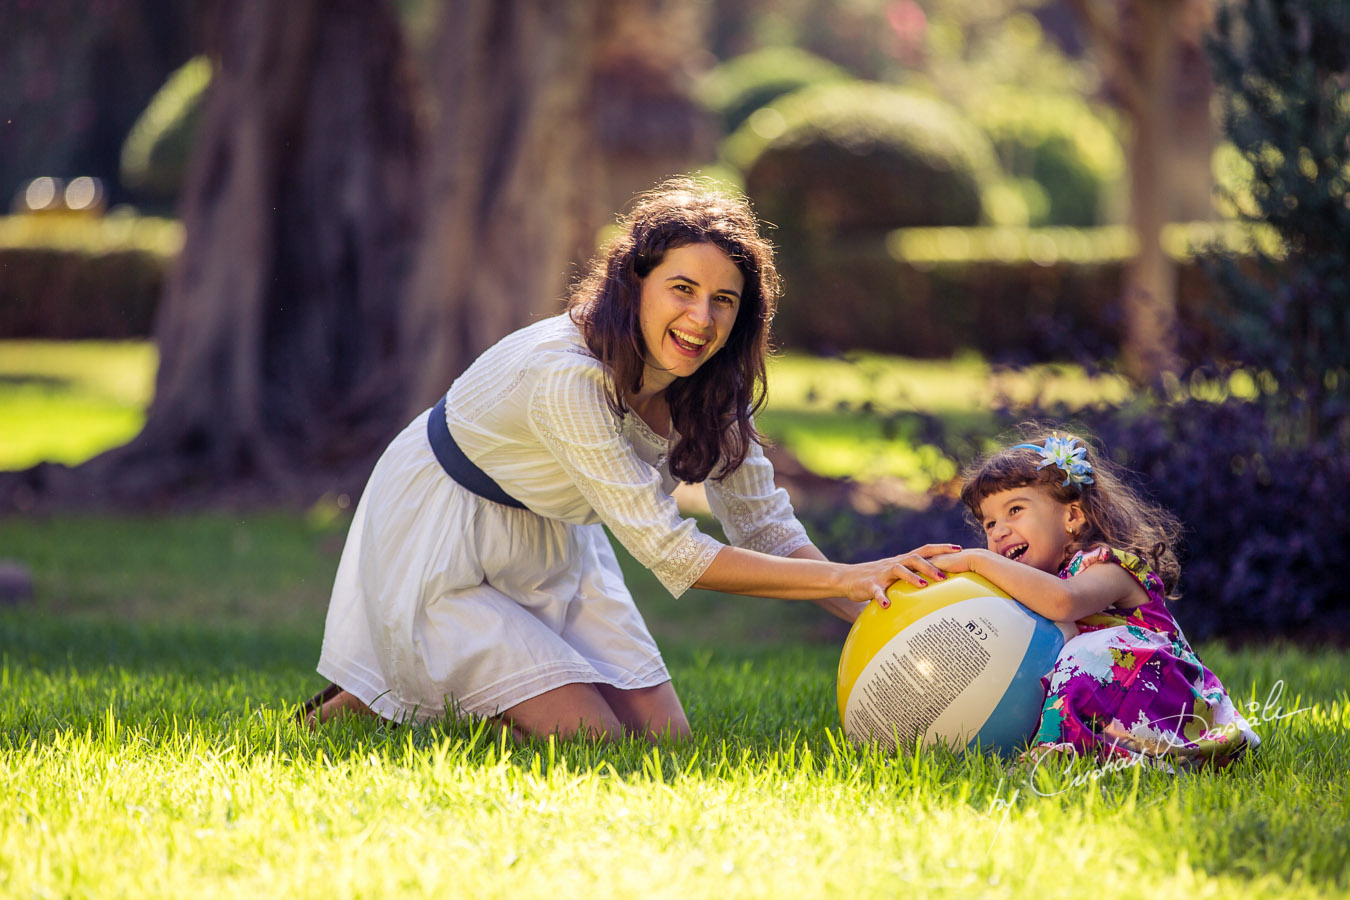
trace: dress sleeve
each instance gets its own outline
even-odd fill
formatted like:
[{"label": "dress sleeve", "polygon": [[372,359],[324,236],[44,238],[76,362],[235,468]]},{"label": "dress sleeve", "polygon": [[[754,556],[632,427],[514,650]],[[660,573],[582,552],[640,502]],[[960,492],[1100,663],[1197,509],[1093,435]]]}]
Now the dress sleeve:
[{"label": "dress sleeve", "polygon": [[530,401],[530,427],[551,453],[592,508],[635,559],[651,570],[672,595],[678,597],[702,575],[724,545],[699,531],[693,519],[681,518],[675,501],[663,490],[659,473],[640,459],[620,432],[617,418],[608,407],[604,370],[592,360],[579,356],[575,361],[563,359],[540,378]]},{"label": "dress sleeve", "polygon": [[750,451],[741,466],[721,480],[712,477],[704,484],[711,510],[722,524],[732,545],[776,556],[786,556],[811,542],[804,528],[797,519],[786,491],[775,486],[773,466],[765,456],[760,444],[752,443]]}]

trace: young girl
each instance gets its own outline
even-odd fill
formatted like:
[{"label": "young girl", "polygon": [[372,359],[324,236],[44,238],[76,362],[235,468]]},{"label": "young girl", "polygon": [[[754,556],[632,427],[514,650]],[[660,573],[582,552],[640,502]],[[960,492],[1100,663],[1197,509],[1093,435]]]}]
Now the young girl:
[{"label": "young girl", "polygon": [[[627,589],[602,524],[677,597],[689,587],[816,602],[848,620],[899,577],[915,583],[942,575],[925,559],[951,548],[930,546],[901,557],[854,565],[829,563],[806,535],[764,455],[751,419],[763,396],[768,329],[779,293],[773,256],[746,201],[676,179],[641,198],[571,298],[567,312],[511,333],[477,359],[438,402],[396,437],[376,465],[355,513],[335,580],[318,670],[334,684],[304,707],[310,722],[348,711],[403,721],[441,716],[449,707],[498,721],[519,734],[687,735],[690,727],[663,660]],[[730,546],[701,533],[693,519],[682,517],[670,495],[676,481],[703,482]]]},{"label": "young girl", "polygon": [[1121,756],[1192,765],[1224,765],[1260,741],[1234,705],[1218,678],[1204,667],[1166,607],[1165,598],[1174,595],[1180,569],[1173,549],[1181,529],[1175,518],[1128,487],[1110,461],[1076,437],[1039,430],[1025,432],[1029,440],[990,455],[970,468],[960,497],[984,535],[988,549],[968,549],[931,560],[948,573],[970,571],[982,575],[1029,608],[1055,621],[1075,621],[1080,633],[1066,644],[1051,672],[1042,680],[1048,692],[1032,754],[1066,750],[1103,760]]}]

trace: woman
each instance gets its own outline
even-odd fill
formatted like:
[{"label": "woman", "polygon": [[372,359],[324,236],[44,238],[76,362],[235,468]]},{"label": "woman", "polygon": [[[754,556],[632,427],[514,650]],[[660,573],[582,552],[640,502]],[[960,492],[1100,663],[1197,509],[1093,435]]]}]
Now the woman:
[{"label": "woman", "polygon": [[[443,715],[447,708],[496,720],[522,734],[686,736],[690,727],[662,659],[626,588],[601,523],[676,596],[691,586],[739,594],[814,601],[849,621],[897,578],[943,577],[925,558],[951,549],[943,544],[902,556],[859,565],[832,564],[811,544],[762,452],[750,415],[763,403],[769,327],[780,289],[771,253],[746,202],[678,178],[641,198],[562,315],[525,327],[486,351],[452,386],[445,397],[394,440],[376,465],[353,520],[336,578],[318,671],[334,683],[305,709],[311,721],[353,710],[402,721]],[[676,480],[706,484],[710,506],[732,542],[724,546],[681,517],[671,496]]]}]

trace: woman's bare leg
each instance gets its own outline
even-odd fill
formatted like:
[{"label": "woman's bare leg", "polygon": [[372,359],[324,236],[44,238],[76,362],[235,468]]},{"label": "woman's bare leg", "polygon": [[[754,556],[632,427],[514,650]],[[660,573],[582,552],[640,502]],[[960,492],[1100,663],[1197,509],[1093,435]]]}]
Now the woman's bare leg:
[{"label": "woman's bare leg", "polygon": [[561,737],[569,737],[579,733],[592,738],[617,738],[624,734],[624,724],[601,694],[596,685],[583,683],[572,683],[551,690],[509,708],[497,717],[502,723],[511,726],[519,735],[539,737],[555,734]]},{"label": "woman's bare leg", "polygon": [[691,736],[691,729],[684,710],[672,683],[668,681],[662,684],[647,688],[625,690],[602,684],[596,686],[601,694],[623,724],[629,733],[644,735],[651,742],[668,736],[679,740]]}]

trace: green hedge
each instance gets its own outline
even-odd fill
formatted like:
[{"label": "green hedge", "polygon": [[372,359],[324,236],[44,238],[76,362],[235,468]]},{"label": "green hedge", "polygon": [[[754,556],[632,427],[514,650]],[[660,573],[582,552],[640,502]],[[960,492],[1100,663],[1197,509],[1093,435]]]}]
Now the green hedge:
[{"label": "green hedge", "polygon": [[55,214],[0,217],[0,338],[111,339],[147,336],[153,331],[154,314],[168,267],[182,246],[182,226],[170,220],[121,216],[103,218]]},{"label": "green hedge", "polygon": [[1004,176],[988,139],[955,108],[937,98],[919,92],[864,82],[839,82],[812,86],[791,94],[759,110],[723,144],[724,159],[745,173],[746,190],[762,217],[780,225],[783,246],[880,229],[933,225],[965,226],[987,221],[983,195]]},{"label": "green hedge", "polygon": [[[1125,270],[1134,251],[1134,236],[1122,226],[1092,229],[939,228],[898,230],[882,239],[820,246],[807,261],[783,259],[788,288],[774,325],[775,338],[782,346],[818,352],[838,352],[858,349],[920,357],[944,357],[968,348],[997,359],[1040,360],[1114,356],[1124,333],[1120,301]],[[1258,237],[1239,227],[1198,223],[1169,227],[1163,242],[1178,263],[1178,310],[1189,341],[1207,344],[1215,292],[1193,249],[1212,242],[1243,252]]]},{"label": "green hedge", "polygon": [[763,48],[735,57],[716,66],[700,79],[696,86],[696,93],[701,103],[719,118],[724,134],[730,134],[740,127],[752,113],[783,96],[810,85],[828,82],[850,80],[852,76],[847,71],[827,60],[796,47],[778,46]]},{"label": "green hedge", "polygon": [[1029,224],[1086,227],[1102,224],[1106,219],[1103,209],[1107,192],[1125,177],[1124,152],[1110,125],[1095,113],[1090,105],[1076,94],[1033,92],[1004,87],[985,92],[966,109],[968,117],[991,138],[1004,169],[1020,185],[1027,200]]},{"label": "green hedge", "polygon": [[[778,342],[787,347],[826,352],[859,349],[922,357],[943,357],[967,348],[995,357],[1013,355],[1034,359],[1068,358],[1076,348],[1111,355],[1121,340],[1120,297],[1125,268],[1134,251],[1133,235],[1122,226],[1090,229],[918,228],[894,230],[881,239],[819,245],[809,254],[781,256],[788,289],[773,328]],[[150,335],[167,268],[181,247],[182,227],[170,220],[111,216],[103,220],[57,216],[0,217],[0,338],[123,338]],[[1196,223],[1169,227],[1163,242],[1178,261],[1181,315],[1188,329],[1207,332],[1213,289],[1192,252],[1195,246],[1214,243],[1247,253],[1255,240],[1271,251],[1273,238],[1235,224]]]}]

